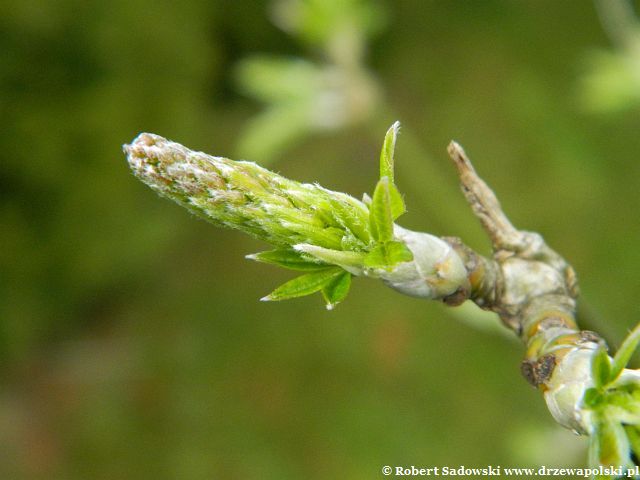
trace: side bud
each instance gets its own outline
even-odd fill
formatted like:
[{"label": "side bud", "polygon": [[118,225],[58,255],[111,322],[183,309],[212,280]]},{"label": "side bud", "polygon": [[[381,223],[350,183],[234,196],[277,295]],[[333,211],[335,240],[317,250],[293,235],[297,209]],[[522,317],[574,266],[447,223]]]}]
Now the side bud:
[{"label": "side bud", "polygon": [[407,230],[396,225],[394,229],[394,236],[396,240],[404,243],[413,255],[413,260],[397,264],[393,270],[389,271],[378,270],[376,272],[386,285],[406,295],[429,299],[442,299],[460,290],[469,290],[470,286],[465,267],[463,261],[453,248],[444,240],[429,234]]}]

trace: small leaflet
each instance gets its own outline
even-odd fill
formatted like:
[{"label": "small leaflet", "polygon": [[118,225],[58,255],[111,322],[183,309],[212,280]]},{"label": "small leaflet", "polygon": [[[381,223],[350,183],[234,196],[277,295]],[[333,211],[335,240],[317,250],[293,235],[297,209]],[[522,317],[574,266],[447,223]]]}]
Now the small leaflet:
[{"label": "small leaflet", "polygon": [[248,255],[245,258],[264,263],[276,265],[288,269],[302,271],[309,271],[323,269],[327,267],[327,265],[322,263],[315,263],[303,258],[299,252],[289,249],[274,249],[276,250],[266,251]]},{"label": "small leaflet", "polygon": [[350,288],[352,275],[349,272],[343,271],[322,289],[322,293],[325,300],[327,309],[331,310],[339,303],[346,298]]},{"label": "small leaflet", "polygon": [[339,267],[329,267],[324,269],[304,274],[289,281],[277,288],[268,295],[260,299],[263,301],[278,301],[305,296],[320,291],[329,285],[333,280],[345,271]]}]

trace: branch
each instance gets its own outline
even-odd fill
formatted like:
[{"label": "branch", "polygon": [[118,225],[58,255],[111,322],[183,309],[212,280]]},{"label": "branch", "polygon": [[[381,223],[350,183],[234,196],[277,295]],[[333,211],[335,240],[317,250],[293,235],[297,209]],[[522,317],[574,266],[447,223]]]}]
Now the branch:
[{"label": "branch", "polygon": [[282,300],[320,292],[330,310],[347,296],[353,276],[378,279],[401,293],[456,305],[468,300],[499,315],[505,325],[521,338],[527,350],[520,369],[527,381],[542,392],[551,414],[561,425],[591,437],[591,456],[594,464],[631,467],[631,452],[640,457],[640,372],[624,368],[640,339],[640,329],[633,332],[613,360],[606,353],[606,343],[594,332],[580,330],[574,318],[578,291],[576,276],[571,266],[545,243],[539,234],[516,229],[505,215],[492,189],[478,176],[461,146],[452,141],[448,151],[458,171],[463,194],[491,239],[494,250],[493,258],[485,258],[454,237],[439,237],[402,228],[395,221],[405,210],[404,202],[394,183],[394,151],[400,124],[396,123],[387,131],[380,158],[380,178],[371,197],[365,195],[362,201],[320,186],[292,181],[250,162],[239,162],[197,152],[153,134],[144,133],[124,147],[132,172],[152,189],[215,225],[237,229],[272,244],[276,249],[250,255],[246,258],[302,272],[299,276],[279,287],[261,300]]}]

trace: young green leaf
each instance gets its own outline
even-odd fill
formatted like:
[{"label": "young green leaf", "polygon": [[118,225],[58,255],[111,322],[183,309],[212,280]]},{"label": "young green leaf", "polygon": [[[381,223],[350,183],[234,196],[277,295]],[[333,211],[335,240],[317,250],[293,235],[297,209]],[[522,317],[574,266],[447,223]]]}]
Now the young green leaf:
[{"label": "young green leaf", "polygon": [[400,122],[396,121],[389,129],[386,134],[380,156],[380,179],[386,176],[392,185],[394,182],[394,153],[396,141],[400,126]]},{"label": "young green leaf", "polygon": [[596,418],[593,423],[593,429],[591,433],[589,438],[588,453],[588,463],[591,468],[597,468],[600,464],[599,460],[600,454],[600,436],[602,427],[602,423],[600,419]]},{"label": "young green leaf", "polygon": [[402,196],[394,183],[389,183],[389,190],[390,204],[391,214],[394,221],[399,217],[406,212],[406,209],[403,197]]},{"label": "young green leaf", "polygon": [[332,310],[335,306],[346,298],[350,288],[352,275],[344,270],[343,272],[333,279],[322,289],[322,293],[325,300],[327,309]]},{"label": "young green leaf", "polygon": [[388,265],[393,266],[399,263],[406,262],[413,260],[413,254],[409,248],[402,242],[394,241],[390,241],[385,244],[385,248],[387,253]]},{"label": "young green leaf", "polygon": [[613,358],[613,362],[610,373],[610,380],[611,382],[615,380],[626,366],[630,360],[637,347],[640,342],[640,324],[638,324],[627,336]]},{"label": "young green leaf", "polygon": [[606,466],[625,467],[631,465],[630,454],[630,444],[623,426],[619,422],[613,421],[603,420],[600,424],[596,437],[597,444],[597,458],[600,465]]},{"label": "young green leaf", "polygon": [[601,388],[605,386],[609,383],[611,367],[610,361],[606,349],[601,346],[592,357],[592,362],[591,366],[592,374],[596,388]]},{"label": "young green leaf", "polygon": [[328,227],[324,228],[287,219],[280,219],[281,226],[289,235],[291,239],[299,239],[297,243],[305,243],[307,242],[319,245],[331,249],[340,249],[342,239],[344,232],[338,228],[332,227]]},{"label": "young green leaf", "polygon": [[387,268],[387,260],[385,247],[383,242],[375,246],[366,256],[364,260],[364,266],[371,268]]},{"label": "young green leaf", "polygon": [[625,428],[632,452],[633,452],[636,458],[640,458],[640,431],[637,426],[626,425]]},{"label": "young green leaf", "polygon": [[277,301],[304,296],[314,293],[321,290],[327,286],[344,271],[338,267],[331,267],[305,274],[304,274],[289,281],[277,288],[270,294],[260,299],[263,301]]},{"label": "young green leaf", "polygon": [[399,132],[400,122],[395,122],[389,129],[386,134],[380,156],[380,181],[385,177],[388,179],[388,185],[390,201],[391,215],[393,220],[396,219],[406,211],[404,201],[394,182],[394,154],[397,136]]},{"label": "young green leaf", "polygon": [[395,241],[389,241],[376,245],[367,255],[364,260],[365,266],[372,268],[390,268],[401,262],[410,261],[413,259],[413,254],[404,243]]},{"label": "young green leaf", "polygon": [[393,239],[393,218],[391,208],[391,197],[389,185],[390,185],[388,177],[383,177],[378,182],[374,191],[372,202],[370,209],[370,225],[373,237],[379,242],[384,242]]},{"label": "young green leaf", "polygon": [[607,418],[614,419],[621,424],[630,425],[640,425],[640,406],[636,398],[628,392],[619,390],[616,390],[607,392],[605,399],[607,411]]},{"label": "young green leaf", "polygon": [[328,264],[350,267],[361,267],[364,263],[365,253],[329,249],[309,244],[299,244],[294,246],[294,248],[297,252],[301,252],[311,256],[327,264]]},{"label": "young green leaf", "polygon": [[303,271],[312,271],[327,268],[327,265],[323,263],[312,262],[303,258],[299,252],[289,249],[274,249],[276,250],[266,251],[248,255],[244,258],[264,263],[276,265],[287,269]]},{"label": "young green leaf", "polygon": [[342,202],[335,199],[330,199],[331,210],[333,215],[340,225],[352,232],[355,237],[361,241],[365,245],[369,243],[371,239],[371,235],[369,229],[369,210],[360,203],[345,195]]},{"label": "young green leaf", "polygon": [[583,403],[586,407],[590,409],[594,409],[603,403],[604,397],[600,389],[592,387],[586,390],[583,397]]}]

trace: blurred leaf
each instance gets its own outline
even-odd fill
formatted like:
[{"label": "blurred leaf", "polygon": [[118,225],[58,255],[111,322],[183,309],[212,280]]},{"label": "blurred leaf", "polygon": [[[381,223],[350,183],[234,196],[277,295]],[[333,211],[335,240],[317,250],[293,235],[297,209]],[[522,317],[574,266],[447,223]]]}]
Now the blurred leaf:
[{"label": "blurred leaf", "polygon": [[308,134],[311,129],[311,109],[317,92],[322,89],[322,71],[312,63],[302,59],[260,56],[241,61],[236,70],[236,77],[239,87],[247,94],[267,104],[266,109],[252,118],[244,128],[238,140],[238,153],[240,157],[257,161],[264,165],[268,165],[276,155],[282,152]]},{"label": "blurred leaf", "polygon": [[638,324],[627,336],[613,358],[613,362],[610,373],[610,381],[614,381],[620,374],[625,367],[626,367],[638,346],[640,342],[640,324]]},{"label": "blurred leaf", "polygon": [[300,58],[256,56],[245,59],[238,63],[235,74],[240,89],[249,95],[266,103],[282,102],[286,101],[291,102],[303,100],[307,101],[314,96],[316,91],[320,88],[322,72],[320,68],[310,62]]},{"label": "blurred leaf", "polygon": [[631,462],[630,457],[630,445],[624,427],[618,422],[605,420],[600,423],[592,442],[596,443],[596,449],[597,461],[600,465],[607,466],[629,466]]},{"label": "blurred leaf", "polygon": [[600,464],[599,459],[599,452],[600,448],[599,441],[600,423],[595,422],[593,429],[589,437],[588,454],[588,462],[590,467],[595,468]]},{"label": "blurred leaf", "polygon": [[627,391],[621,390],[605,393],[606,407],[606,416],[610,419],[622,424],[640,425],[640,403],[638,398],[634,395]]},{"label": "blurred leaf", "polygon": [[601,51],[593,52],[588,58],[588,69],[582,80],[581,93],[583,105],[589,110],[600,112],[612,112],[624,110],[635,107],[640,103],[640,55],[633,51],[611,52]]},{"label": "blurred leaf", "polygon": [[306,107],[297,105],[287,105],[268,109],[249,120],[243,130],[238,142],[238,157],[258,162],[263,166],[268,166],[274,159],[278,155],[294,144],[308,133],[310,127]]},{"label": "blurred leaf", "polygon": [[321,47],[331,40],[335,35],[347,30],[357,31],[364,39],[381,30],[385,22],[385,17],[380,4],[365,0],[280,0],[275,3],[273,9],[275,21],[282,29],[295,35],[312,46]]},{"label": "blurred leaf", "polygon": [[583,403],[588,407],[592,409],[596,408],[598,406],[603,402],[604,398],[603,394],[599,388],[588,388],[585,392],[583,399]]},{"label": "blurred leaf", "polygon": [[594,379],[596,388],[601,388],[609,383],[611,367],[609,357],[605,348],[601,346],[593,356],[591,368],[592,370],[592,375]]},{"label": "blurred leaf", "polygon": [[640,459],[640,432],[637,426],[631,426],[629,425],[624,427],[631,447],[631,449],[636,458]]}]

